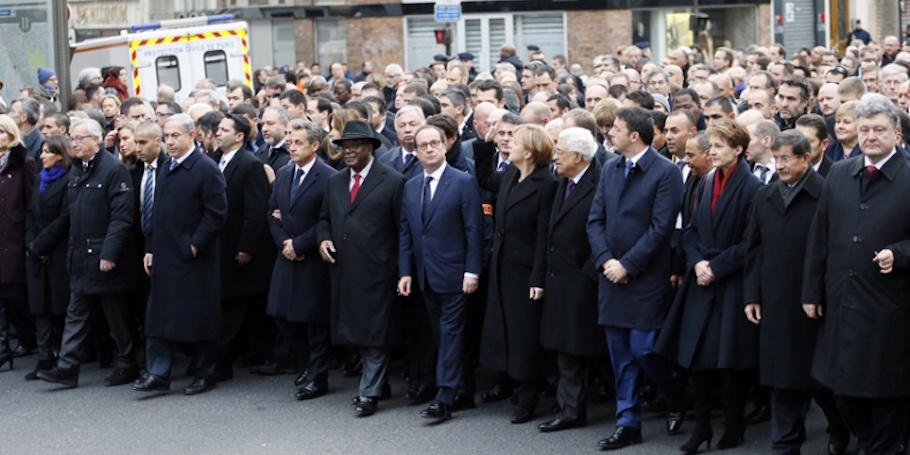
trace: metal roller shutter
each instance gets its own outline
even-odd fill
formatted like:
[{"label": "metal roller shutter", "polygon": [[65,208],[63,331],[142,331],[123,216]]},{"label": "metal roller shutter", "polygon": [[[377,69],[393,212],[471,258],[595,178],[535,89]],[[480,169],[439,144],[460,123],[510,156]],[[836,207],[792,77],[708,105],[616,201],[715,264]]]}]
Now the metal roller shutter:
[{"label": "metal roller shutter", "polygon": [[811,49],[816,45],[816,23],[815,0],[789,0],[782,3],[783,8],[781,13],[783,16],[783,44],[789,55],[804,47]]}]

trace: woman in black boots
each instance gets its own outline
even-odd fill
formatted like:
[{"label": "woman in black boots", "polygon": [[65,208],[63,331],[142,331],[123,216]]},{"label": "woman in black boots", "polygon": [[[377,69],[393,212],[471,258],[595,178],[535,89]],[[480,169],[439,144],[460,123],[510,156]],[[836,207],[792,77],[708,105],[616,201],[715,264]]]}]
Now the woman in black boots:
[{"label": "woman in black boots", "polygon": [[26,241],[28,256],[26,260],[30,309],[35,318],[38,347],[38,362],[33,371],[24,376],[26,380],[37,380],[37,370],[54,368],[56,361],[55,352],[59,350],[64,320],[69,300],[69,284],[66,266],[67,236],[69,224],[65,206],[67,181],[66,176],[71,166],[69,142],[64,136],[48,137],[40,155],[42,169],[35,186],[27,217]]}]

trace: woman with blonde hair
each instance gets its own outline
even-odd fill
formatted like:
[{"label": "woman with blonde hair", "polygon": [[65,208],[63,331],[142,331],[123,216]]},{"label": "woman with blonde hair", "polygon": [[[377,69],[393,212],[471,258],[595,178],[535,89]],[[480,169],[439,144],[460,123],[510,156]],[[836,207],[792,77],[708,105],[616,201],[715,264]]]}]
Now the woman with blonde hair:
[{"label": "woman with blonde hair", "polygon": [[511,423],[528,423],[533,417],[540,393],[544,354],[540,346],[540,331],[545,279],[547,234],[551,208],[558,183],[548,167],[553,155],[554,143],[544,128],[536,125],[522,125],[519,117],[511,112],[502,116],[494,136],[506,141],[512,135],[508,157],[509,165],[501,172],[495,172],[498,154],[491,142],[481,142],[475,149],[477,179],[481,187],[496,194],[494,212],[494,239],[490,267],[489,293],[483,330],[480,358],[481,363],[506,374],[519,382],[514,401],[518,407],[512,412]]}]

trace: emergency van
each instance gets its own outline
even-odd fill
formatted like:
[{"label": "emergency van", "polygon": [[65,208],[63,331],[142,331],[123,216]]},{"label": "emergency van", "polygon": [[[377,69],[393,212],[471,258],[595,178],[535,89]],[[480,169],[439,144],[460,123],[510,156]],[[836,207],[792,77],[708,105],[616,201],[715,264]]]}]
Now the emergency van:
[{"label": "emergency van", "polygon": [[249,55],[248,28],[246,22],[234,21],[233,15],[218,15],[174,20],[133,26],[130,32],[124,32],[118,36],[93,39],[74,44],[71,63],[72,86],[77,87],[79,71],[87,67],[105,68],[112,66],[121,66],[127,69],[131,83],[127,84],[130,94],[149,100],[156,100],[158,84],[167,84],[175,90],[178,103],[194,90],[197,81],[207,78],[214,80],[220,95],[224,96],[224,87],[227,81],[233,79],[243,80],[252,88],[252,78]]}]

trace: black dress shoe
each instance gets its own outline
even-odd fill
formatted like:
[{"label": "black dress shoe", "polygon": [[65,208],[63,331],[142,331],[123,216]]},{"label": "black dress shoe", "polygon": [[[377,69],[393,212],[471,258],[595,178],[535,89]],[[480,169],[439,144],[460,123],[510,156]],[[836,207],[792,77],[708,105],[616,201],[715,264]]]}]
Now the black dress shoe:
[{"label": "black dress shoe", "polygon": [[492,388],[485,392],[481,394],[481,401],[485,403],[491,403],[500,401],[504,400],[508,398],[512,395],[512,389],[510,388],[504,387],[496,383]]},{"label": "black dress shoe", "polygon": [[841,455],[845,454],[849,446],[850,441],[850,437],[849,433],[845,435],[839,435],[833,434],[829,437],[828,446],[828,451],[829,455]]},{"label": "black dress shoe", "polygon": [[668,433],[672,435],[676,434],[682,426],[685,421],[686,417],[686,413],[685,409],[680,411],[670,411],[667,416],[666,427]]},{"label": "black dress shoe", "polygon": [[585,425],[586,423],[585,419],[565,419],[558,417],[554,419],[540,424],[539,423],[538,428],[541,432],[554,432],[568,429],[581,427]]},{"label": "black dress shoe", "polygon": [[191,396],[207,392],[215,388],[216,384],[214,380],[210,378],[196,378],[190,385],[185,388],[185,395]]},{"label": "black dress shoe", "polygon": [[133,390],[144,392],[151,392],[155,391],[160,392],[165,392],[169,391],[170,382],[151,374],[146,373],[132,385]]},{"label": "black dress shoe", "polygon": [[422,411],[421,410],[420,416],[425,418],[434,419],[438,421],[446,420],[451,418],[451,412],[448,406],[443,403],[435,401]]},{"label": "black dress shoe", "polygon": [[473,394],[469,394],[461,394],[456,396],[454,401],[450,408],[452,412],[476,408],[476,406]]},{"label": "black dress shoe", "polygon": [[512,424],[522,424],[528,422],[534,418],[534,411],[533,407],[529,408],[519,407],[512,414],[510,420]]},{"label": "black dress shoe", "polygon": [[376,411],[378,406],[376,400],[370,398],[364,397],[357,397],[354,402],[355,414],[359,417],[364,417],[373,415]]},{"label": "black dress shoe", "polygon": [[603,450],[614,450],[628,446],[641,443],[642,441],[641,433],[640,429],[633,428],[629,427],[619,426],[611,436],[598,442],[599,448]]},{"label": "black dress shoe", "polygon": [[15,358],[16,357],[21,357],[31,355],[38,346],[30,345],[26,345],[20,344],[12,351]]},{"label": "black dress shoe", "polygon": [[56,367],[49,370],[42,370],[38,371],[37,376],[40,379],[49,382],[63,385],[69,387],[78,387],[79,368],[78,366],[74,367],[63,369]]},{"label": "black dress shoe", "polygon": [[268,362],[250,368],[250,373],[252,374],[266,376],[270,376],[287,374],[291,374],[295,373],[295,369],[292,365],[281,364],[274,362]]},{"label": "black dress shoe", "polygon": [[54,368],[56,361],[55,359],[48,359],[46,360],[39,360],[33,370],[25,375],[25,380],[30,381],[39,380],[37,373],[42,370],[48,370]]},{"label": "black dress shoe", "polygon": [[327,393],[328,389],[326,384],[320,384],[315,381],[309,381],[301,389],[296,392],[295,397],[298,400],[307,400],[321,397]]},{"label": "black dress shoe", "polygon": [[294,385],[297,387],[301,387],[308,382],[307,381],[308,370],[305,370],[297,376],[294,381]]},{"label": "black dress shoe", "polygon": [[118,386],[132,383],[139,378],[139,369],[135,367],[131,368],[117,368],[106,378],[104,380],[103,384],[108,387],[113,386]]},{"label": "black dress shoe", "polygon": [[755,403],[755,407],[750,413],[745,416],[745,421],[746,425],[756,425],[770,420],[771,416],[771,408],[770,404],[767,400],[763,400]]},{"label": "black dress shoe", "polygon": [[408,392],[405,397],[410,400],[410,405],[413,406],[419,405],[427,402],[431,400],[435,397],[436,393],[435,387],[427,383],[421,382],[411,389]]}]

